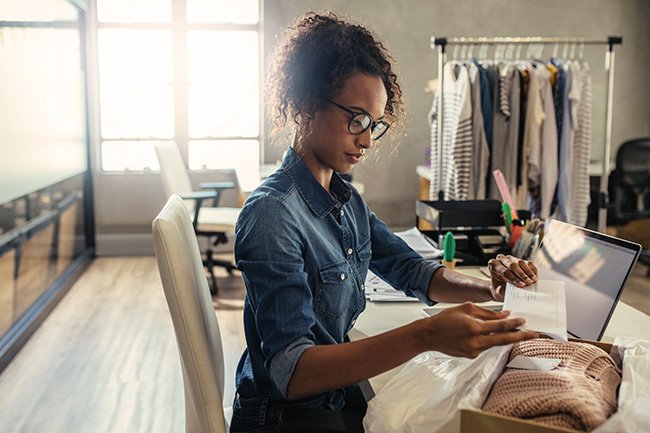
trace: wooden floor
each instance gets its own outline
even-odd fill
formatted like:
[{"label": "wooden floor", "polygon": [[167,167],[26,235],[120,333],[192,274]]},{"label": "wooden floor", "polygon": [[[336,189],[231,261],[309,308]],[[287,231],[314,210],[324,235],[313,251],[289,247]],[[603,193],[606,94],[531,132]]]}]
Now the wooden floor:
[{"label": "wooden floor", "polygon": [[[0,377],[0,432],[94,433],[167,432],[184,432],[184,408],[181,370],[170,316],[165,301],[154,257],[124,258],[98,258],[92,264]],[[222,298],[217,304],[217,314],[221,329],[225,355],[225,400],[231,403],[234,393],[234,373],[237,362],[245,346],[242,319],[243,284],[240,275],[220,279]]]},{"label": "wooden floor", "polygon": [[[77,433],[184,432],[184,415],[182,379],[173,329],[162,291],[154,257],[124,258],[98,258],[92,264],[0,377],[0,433]],[[220,324],[225,355],[226,401],[232,401],[235,368],[244,346],[241,308],[244,291],[241,279],[238,275],[227,277],[220,278],[221,295],[216,304],[216,313]],[[623,296],[623,300],[650,314],[650,279],[645,277],[646,268],[638,264]]]}]

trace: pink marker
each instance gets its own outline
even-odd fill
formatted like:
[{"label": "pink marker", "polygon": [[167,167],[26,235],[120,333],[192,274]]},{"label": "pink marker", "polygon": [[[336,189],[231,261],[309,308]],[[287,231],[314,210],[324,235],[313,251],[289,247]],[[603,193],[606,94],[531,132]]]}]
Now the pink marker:
[{"label": "pink marker", "polygon": [[493,175],[501,196],[502,200],[510,206],[512,219],[518,219],[518,216],[516,212],[515,206],[509,191],[505,178],[503,174],[499,169],[493,170]]}]

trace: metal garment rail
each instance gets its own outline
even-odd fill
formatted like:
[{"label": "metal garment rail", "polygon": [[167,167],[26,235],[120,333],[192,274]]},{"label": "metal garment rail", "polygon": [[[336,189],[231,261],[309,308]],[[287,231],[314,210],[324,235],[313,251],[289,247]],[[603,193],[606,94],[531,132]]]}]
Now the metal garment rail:
[{"label": "metal garment rail", "polygon": [[[598,224],[598,231],[605,232],[607,216],[607,208],[609,200],[608,193],[608,181],[610,168],[611,146],[613,99],[615,55],[614,49],[615,45],[621,45],[623,40],[622,36],[610,36],[606,38],[570,38],[548,37],[494,37],[490,38],[484,37],[473,38],[457,37],[452,38],[442,37],[431,37],[431,48],[438,50],[438,75],[440,91],[438,95],[438,116],[437,121],[438,133],[437,137],[439,186],[438,199],[444,201],[443,180],[443,101],[444,78],[443,67],[446,61],[446,45],[475,45],[556,44],[606,45],[605,69],[607,77],[605,139],[604,143],[602,175],[600,181]],[[433,162],[431,168],[431,180],[429,194],[429,199],[434,200],[433,181]],[[431,143],[432,148],[435,143]]]}]

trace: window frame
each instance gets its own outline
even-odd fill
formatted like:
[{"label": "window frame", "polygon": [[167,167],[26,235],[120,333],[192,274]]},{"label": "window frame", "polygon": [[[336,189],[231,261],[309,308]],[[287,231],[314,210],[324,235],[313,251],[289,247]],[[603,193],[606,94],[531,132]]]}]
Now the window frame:
[{"label": "window frame", "polygon": [[[99,21],[96,4],[97,0],[93,0],[94,4],[92,17],[94,37],[94,47],[97,61],[93,63],[97,80],[97,113],[96,120],[97,124],[96,167],[98,174],[121,174],[156,173],[160,170],[145,168],[136,170],[124,169],[120,171],[104,170],[103,165],[102,147],[104,142],[119,141],[166,141],[173,140],[178,146],[187,169],[198,172],[205,172],[207,169],[189,169],[189,141],[212,141],[257,140],[259,148],[258,166],[264,163],[264,140],[265,132],[263,94],[264,70],[263,18],[264,0],[258,0],[259,21],[255,24],[211,23],[190,23],[187,18],[187,0],[171,0],[172,10],[172,21],[167,23],[115,23]],[[132,137],[106,138],[102,137],[101,119],[102,101],[99,93],[100,83],[99,60],[100,56],[98,42],[101,29],[168,30],[172,34],[172,74],[174,125],[174,137]],[[223,136],[189,137],[189,122],[188,37],[189,32],[196,30],[221,31],[252,31],[257,33],[258,43],[258,91],[259,99],[258,136]],[[224,169],[210,168],[206,171],[220,171]],[[176,59],[186,59],[183,61],[176,61]]]}]

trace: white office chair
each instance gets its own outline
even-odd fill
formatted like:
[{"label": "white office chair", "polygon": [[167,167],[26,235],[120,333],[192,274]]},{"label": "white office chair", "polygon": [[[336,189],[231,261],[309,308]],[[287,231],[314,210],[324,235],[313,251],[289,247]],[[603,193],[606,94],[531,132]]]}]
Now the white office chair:
[{"label": "white office chair", "polygon": [[186,433],[227,433],[229,429],[228,421],[232,415],[231,408],[223,409],[222,400],[224,385],[224,364],[223,351],[219,327],[203,268],[200,252],[188,211],[182,199],[173,194],[153,222],[154,247],[165,296],[171,314],[181,361],[185,400]]},{"label": "white office chair", "polygon": [[[193,191],[190,179],[178,146],[172,142],[165,142],[154,146],[158,158],[165,196],[169,197],[173,194],[179,195],[184,201],[189,213],[192,217],[192,225],[197,236],[206,236],[214,246],[228,241],[228,235],[232,235],[241,209],[229,207],[217,207],[220,195],[224,190],[234,188],[235,184],[231,182],[213,182],[200,184],[201,191]],[[213,271],[213,266],[223,266],[230,274],[236,267],[232,262],[214,259],[212,250],[208,248],[205,253],[204,264],[210,275],[210,291],[214,294],[218,293],[217,281]],[[203,206],[211,200],[213,206]]]}]

